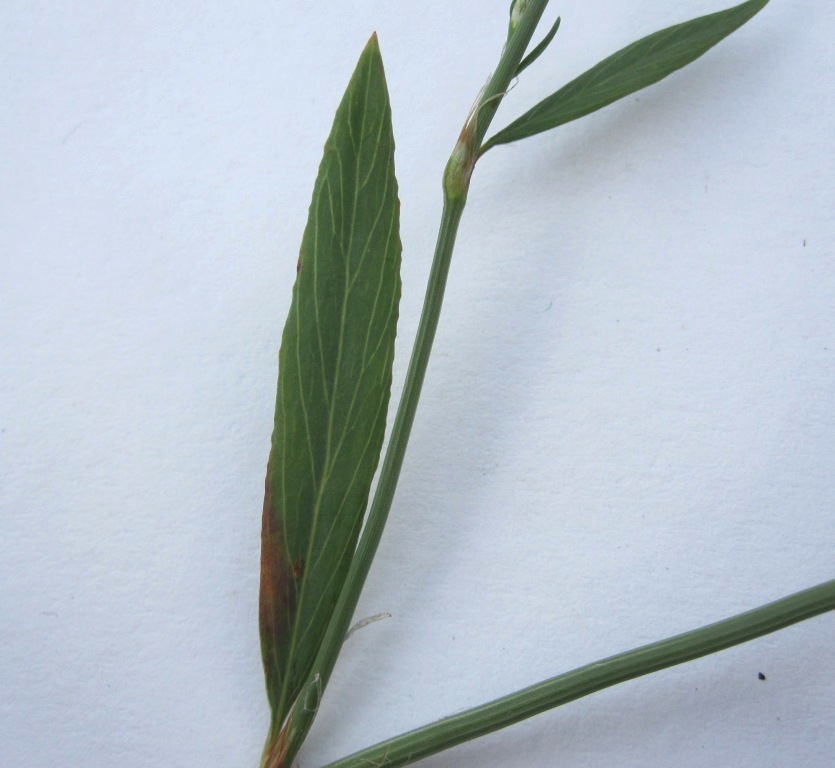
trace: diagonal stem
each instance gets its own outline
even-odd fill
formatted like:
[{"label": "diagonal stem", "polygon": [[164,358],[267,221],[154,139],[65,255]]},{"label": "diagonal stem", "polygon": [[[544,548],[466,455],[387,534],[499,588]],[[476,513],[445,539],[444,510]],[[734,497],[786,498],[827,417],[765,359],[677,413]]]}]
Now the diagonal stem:
[{"label": "diagonal stem", "polygon": [[722,621],[592,663],[480,706],[406,733],[331,763],[324,768],[395,768],[406,765],[490,732],[503,728],[545,711],[622,682],[717,652],[835,609],[835,579]]}]

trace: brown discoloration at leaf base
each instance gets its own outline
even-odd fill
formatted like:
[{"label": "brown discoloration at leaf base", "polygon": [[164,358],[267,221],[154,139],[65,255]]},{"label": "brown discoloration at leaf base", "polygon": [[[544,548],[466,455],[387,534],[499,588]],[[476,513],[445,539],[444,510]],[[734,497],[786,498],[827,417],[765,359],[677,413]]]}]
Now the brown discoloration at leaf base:
[{"label": "brown discoloration at leaf base", "polygon": [[[259,621],[262,655],[268,680],[277,681],[284,670],[273,652],[278,639],[289,635],[292,617],[295,611],[296,591],[295,565],[288,562],[285,556],[286,548],[284,531],[272,509],[272,497],[270,481],[270,468],[268,464],[262,520]],[[277,705],[278,690],[268,690],[268,695],[273,706]]]},{"label": "brown discoloration at leaf base", "polygon": [[287,730],[285,726],[278,734],[274,741],[268,744],[262,757],[261,768],[284,768],[286,760],[288,743],[287,736]]}]

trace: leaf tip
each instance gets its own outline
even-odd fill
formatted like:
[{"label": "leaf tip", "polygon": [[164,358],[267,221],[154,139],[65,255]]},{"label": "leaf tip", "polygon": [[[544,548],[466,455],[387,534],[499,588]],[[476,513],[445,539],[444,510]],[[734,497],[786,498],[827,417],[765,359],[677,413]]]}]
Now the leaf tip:
[{"label": "leaf tip", "polygon": [[382,61],[382,56],[378,36],[376,31],[374,31],[369,38],[363,51],[360,60],[370,58],[378,61]]}]

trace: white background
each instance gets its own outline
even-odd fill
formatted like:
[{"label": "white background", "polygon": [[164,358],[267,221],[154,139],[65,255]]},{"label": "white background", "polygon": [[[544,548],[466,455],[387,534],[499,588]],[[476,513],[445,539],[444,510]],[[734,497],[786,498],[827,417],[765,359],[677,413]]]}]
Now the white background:
[{"label": "white background", "polygon": [[[395,376],[397,395],[417,320],[440,209],[440,173],[470,105],[497,60],[506,30],[507,0],[440,2],[55,2],[5,0],[0,11],[0,341],[0,765],[10,768],[256,767],[267,725],[256,621],[261,496],[273,411],[278,346],[320,151],[356,58],[374,28],[380,37],[392,98],[401,197],[404,287]],[[388,610],[393,616],[350,638],[300,763],[310,768],[397,733],[607,655],[711,622],[833,577],[835,470],[835,46],[835,11],[829,1],[778,2],[687,70],[648,90],[550,134],[489,153],[476,170],[433,358],[392,516],[357,617]],[[738,648],[600,693],[427,761],[429,766],[830,766],[835,752],[835,616],[827,615]],[[713,0],[553,2],[545,20],[564,19],[553,47],[511,92],[495,123],[500,126],[609,53],[651,31],[723,7]]]}]

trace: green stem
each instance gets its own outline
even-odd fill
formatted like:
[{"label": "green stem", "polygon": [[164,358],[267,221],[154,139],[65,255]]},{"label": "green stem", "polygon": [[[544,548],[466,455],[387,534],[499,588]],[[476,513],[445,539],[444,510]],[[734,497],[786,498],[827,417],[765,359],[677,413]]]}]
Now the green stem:
[{"label": "green stem", "polygon": [[478,148],[531,40],[548,0],[529,0],[516,28],[509,36],[497,67],[487,84],[455,147],[444,175],[444,209],[421,318],[392,432],[381,470],[378,484],[359,543],[343,588],[314,663],[312,672],[283,728],[287,746],[283,761],[284,765],[291,764],[315,717],[321,695],[331,675],[380,540],[392,503],[414,418],[439,318],[456,235],[466,202],[470,174],[477,158]]},{"label": "green stem", "polygon": [[393,768],[406,765],[490,732],[500,729],[547,710],[625,681],[717,652],[835,609],[835,579],[728,619],[593,663],[550,679],[494,701],[409,732],[328,764],[325,768]]}]

